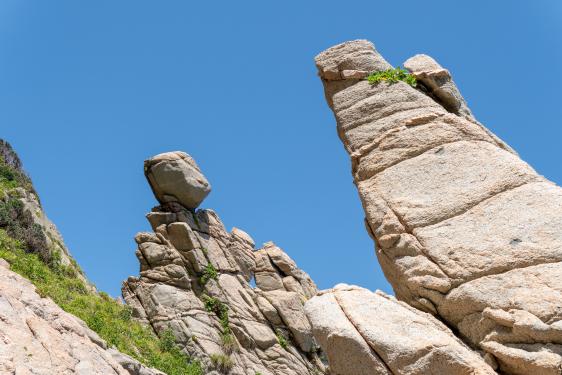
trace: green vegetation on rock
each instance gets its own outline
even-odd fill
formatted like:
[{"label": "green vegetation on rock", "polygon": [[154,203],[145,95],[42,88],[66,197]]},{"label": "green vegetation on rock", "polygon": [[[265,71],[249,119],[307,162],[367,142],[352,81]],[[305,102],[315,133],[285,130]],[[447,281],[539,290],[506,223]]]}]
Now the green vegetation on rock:
[{"label": "green vegetation on rock", "polygon": [[209,280],[214,279],[212,280],[217,280],[218,278],[218,273],[214,266],[210,263],[209,262],[203,271],[201,276],[199,280],[202,285],[206,285]]},{"label": "green vegetation on rock", "polygon": [[417,87],[417,81],[414,75],[411,74],[407,71],[400,67],[395,68],[391,68],[384,71],[376,72],[372,73],[366,78],[370,84],[376,84],[383,81],[387,82],[391,84],[401,81],[405,82],[413,87]]},{"label": "green vegetation on rock", "polygon": [[289,342],[281,330],[277,329],[276,332],[277,341],[282,348],[286,350],[288,349]]},{"label": "green vegetation on rock", "polygon": [[7,164],[4,160],[0,158],[0,193],[2,196],[6,192],[17,187],[21,187],[28,191],[35,193],[30,178],[24,173],[14,168]]},{"label": "green vegetation on rock", "polygon": [[85,321],[89,328],[98,333],[109,345],[149,366],[154,367],[170,375],[202,375],[203,372],[199,363],[192,360],[183,354],[175,343],[173,335],[169,330],[162,332],[160,339],[148,328],[132,319],[130,308],[116,301],[103,292],[97,293],[92,291],[79,279],[75,277],[67,270],[68,266],[61,265],[50,267],[42,261],[36,253],[25,253],[20,242],[10,237],[4,230],[0,229],[0,258],[4,259],[10,263],[11,270],[30,280],[36,287],[39,294],[43,297],[49,297],[64,310]]},{"label": "green vegetation on rock", "polygon": [[230,357],[226,355],[222,354],[211,354],[210,357],[211,362],[216,369],[222,373],[227,373],[232,369],[233,365],[233,363]]}]

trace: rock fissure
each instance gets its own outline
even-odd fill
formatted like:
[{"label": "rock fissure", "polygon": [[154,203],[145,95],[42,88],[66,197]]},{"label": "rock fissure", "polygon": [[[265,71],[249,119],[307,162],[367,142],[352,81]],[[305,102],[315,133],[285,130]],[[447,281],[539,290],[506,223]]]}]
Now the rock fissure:
[{"label": "rock fissure", "polygon": [[338,293],[336,290],[333,294],[339,308],[353,326],[356,331],[361,337],[366,345],[371,348],[376,355],[378,360],[383,364],[385,368],[390,374],[397,375],[389,366],[381,355],[377,350],[377,346],[372,346],[369,341],[362,333],[348,314],[340,301],[338,297]]},{"label": "rock fissure", "polygon": [[491,191],[489,196],[486,197],[479,201],[471,203],[471,205],[465,208],[461,211],[455,213],[450,216],[446,216],[441,218],[437,221],[424,223],[423,225],[419,225],[412,229],[414,231],[425,228],[430,226],[437,225],[451,219],[461,216],[483,204],[493,199],[502,194],[507,193],[522,187],[529,184],[542,183],[545,181],[541,178],[537,177],[528,181],[523,181],[513,186],[509,186],[503,187],[497,191]]}]

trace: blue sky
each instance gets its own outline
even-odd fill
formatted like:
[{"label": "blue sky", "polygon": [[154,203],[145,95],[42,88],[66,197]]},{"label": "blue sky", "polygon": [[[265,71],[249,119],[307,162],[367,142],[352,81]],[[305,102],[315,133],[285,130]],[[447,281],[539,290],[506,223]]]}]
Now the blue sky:
[{"label": "blue sky", "polygon": [[150,229],[144,216],[156,203],[142,174],[142,160],[156,153],[182,149],[196,158],[214,189],[202,206],[216,210],[229,230],[233,225],[250,233],[258,244],[271,240],[282,246],[323,289],[342,281],[391,292],[377,263],[372,244],[363,227],[363,214],[350,172],[348,159],[337,137],[334,119],[325,102],[312,57],[327,47],[346,40],[361,38],[371,39],[391,64],[398,65],[416,53],[428,53],[449,69],[476,116],[515,149],[542,174],[558,183],[562,182],[561,160],[562,10],[560,0],[514,1],[402,1],[398,3],[365,1],[258,1],[236,2],[138,1],[77,1],[3,0],[0,4],[0,137],[12,142],[33,179],[48,215],[58,226],[79,263],[98,287],[117,297],[122,279],[139,273],[133,238],[136,232]]}]

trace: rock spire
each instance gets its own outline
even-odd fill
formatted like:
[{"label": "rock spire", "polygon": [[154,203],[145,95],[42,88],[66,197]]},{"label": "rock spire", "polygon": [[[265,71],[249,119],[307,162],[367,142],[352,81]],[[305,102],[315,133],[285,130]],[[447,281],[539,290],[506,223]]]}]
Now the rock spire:
[{"label": "rock spire", "polygon": [[[403,64],[419,79],[416,88],[404,82],[371,84],[363,78],[371,72],[385,70],[391,67],[369,41],[357,40],[332,47],[317,56],[316,63],[328,103],[335,115],[338,133],[351,158],[352,172],[365,212],[366,228],[375,242],[378,259],[399,300],[410,306],[374,296],[368,297],[372,306],[362,308],[363,315],[351,314],[341,318],[349,320],[361,337],[356,339],[363,347],[360,357],[368,360],[371,348],[393,374],[436,373],[459,374],[471,373],[466,366],[441,372],[438,365],[442,343],[429,332],[442,331],[443,326],[428,323],[428,313],[438,318],[493,368],[503,374],[560,374],[562,361],[562,189],[538,174],[503,142],[475,120],[448,72],[428,56],[418,55]],[[409,325],[427,331],[427,344],[415,346],[419,352],[410,363],[394,356],[396,350],[417,334],[416,330],[393,336],[392,332],[402,332],[385,324],[391,311],[424,316]],[[358,292],[335,290],[314,300],[307,306],[320,343],[326,343],[323,321],[329,318],[329,309],[317,309],[317,305],[333,306],[337,298],[342,309],[348,309]],[[468,361],[467,349],[455,344],[446,363],[473,363],[473,373],[489,373],[479,361]],[[386,326],[390,337],[380,337],[377,332]],[[355,374],[342,369],[340,375]],[[330,367],[341,366],[338,359]]]}]

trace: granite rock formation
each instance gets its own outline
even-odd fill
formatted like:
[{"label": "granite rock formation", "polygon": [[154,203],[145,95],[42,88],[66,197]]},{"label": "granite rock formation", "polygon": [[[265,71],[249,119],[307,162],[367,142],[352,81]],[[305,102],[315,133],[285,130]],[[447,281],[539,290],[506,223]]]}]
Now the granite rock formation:
[{"label": "granite rock formation", "polygon": [[[475,120],[448,72],[427,56],[419,55],[403,64],[418,78],[418,87],[413,87],[404,82],[371,84],[364,79],[370,72],[385,70],[391,67],[368,41],[358,40],[332,47],[315,58],[328,103],[336,117],[338,133],[351,158],[352,172],[366,215],[366,228],[375,242],[377,257],[398,299],[421,311],[432,314],[445,323],[469,346],[480,353],[498,372],[506,374],[561,374],[562,368],[562,189],[539,175],[503,142]],[[370,325],[359,326],[359,332],[374,335],[386,321],[378,309],[364,311],[370,316],[352,317],[351,321],[371,319]],[[366,341],[394,374],[409,374],[413,372],[392,367],[394,362],[385,359],[394,352],[375,337]],[[446,372],[432,371],[426,373],[462,374],[464,370]],[[329,318],[328,312],[323,316],[313,318],[313,323]],[[397,312],[407,306],[396,304],[393,310]],[[321,333],[318,340],[322,344],[326,333]],[[426,350],[420,347],[420,354],[426,355]],[[365,357],[371,353],[364,347]]]},{"label": "granite rock formation", "polygon": [[423,375],[428,374],[451,374],[484,375],[495,374],[492,368],[477,354],[471,350],[454,335],[449,328],[429,314],[416,309],[379,291],[374,293],[362,288],[340,284],[333,289],[321,292],[306,304],[306,311],[311,320],[315,336],[326,351],[332,374],[339,375],[372,374],[390,375],[395,374]]},{"label": "granite rock formation", "polygon": [[[185,153],[176,152],[158,155],[145,162],[148,180],[161,205],[154,208],[146,217],[155,233],[139,233],[135,239],[138,245],[136,253],[140,263],[140,277],[131,277],[123,283],[122,293],[127,304],[132,307],[136,318],[150,324],[158,334],[171,328],[178,344],[186,353],[202,362],[209,374],[226,373],[237,375],[312,375],[325,373],[325,367],[319,356],[319,349],[313,337],[311,326],[304,312],[304,302],[317,293],[317,288],[308,275],[282,250],[271,242],[256,250],[253,239],[242,230],[235,228],[228,232],[213,210],[194,210],[208,192],[209,185],[191,158]],[[188,162],[174,163],[172,173],[155,173],[153,166],[163,160],[171,160],[170,155],[179,155]],[[165,186],[166,196],[173,195],[176,199],[163,199],[159,192]],[[195,168],[197,177],[191,178]],[[250,284],[255,279],[255,288]]]},{"label": "granite rock formation", "polygon": [[9,270],[9,264],[0,258],[0,374],[39,374],[43,375],[62,374],[105,375],[117,374],[122,375],[165,375],[160,372],[146,367],[130,357],[108,346],[96,333],[89,329],[83,321],[64,311],[51,300],[40,296],[28,280]]}]

